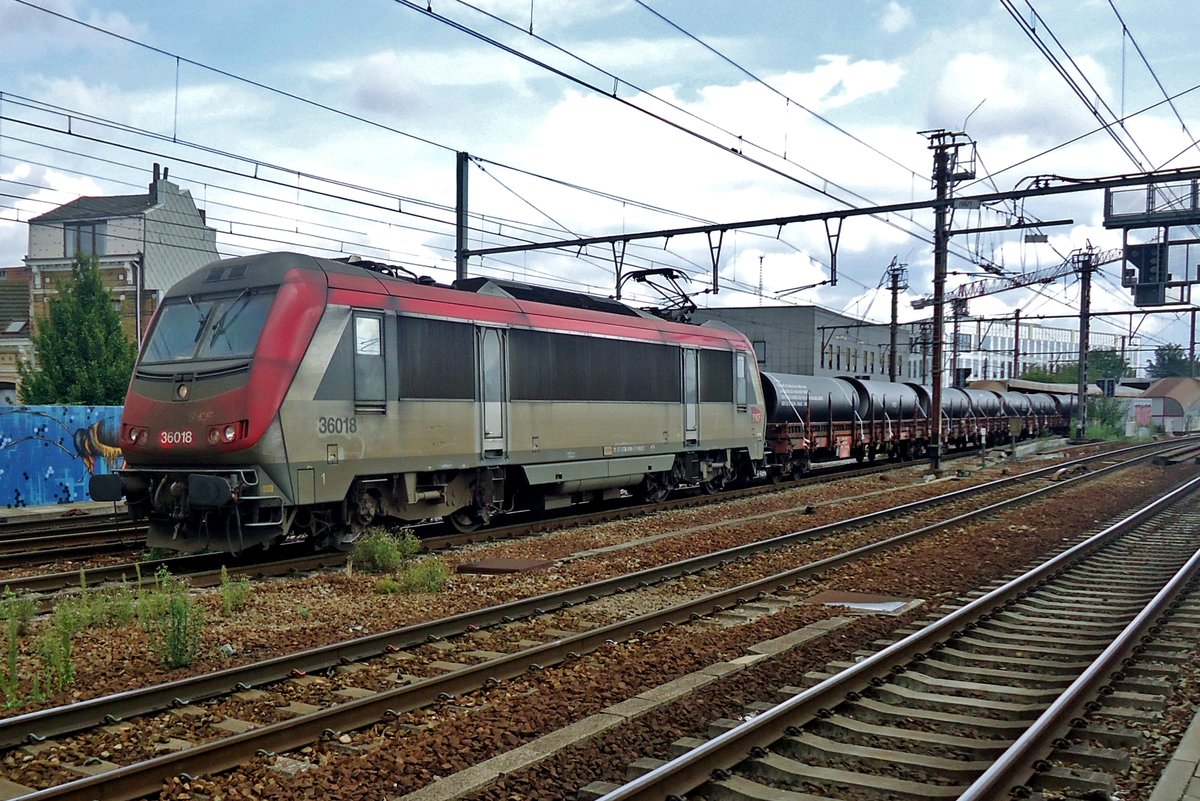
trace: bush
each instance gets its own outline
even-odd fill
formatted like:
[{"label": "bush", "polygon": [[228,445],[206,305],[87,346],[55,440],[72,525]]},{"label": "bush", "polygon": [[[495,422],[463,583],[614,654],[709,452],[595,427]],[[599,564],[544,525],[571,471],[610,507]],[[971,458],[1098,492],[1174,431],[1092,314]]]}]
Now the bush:
[{"label": "bush", "polygon": [[401,583],[391,576],[387,576],[379,579],[376,583],[374,589],[375,593],[390,595],[395,594],[401,590]]},{"label": "bush", "polygon": [[414,592],[437,593],[444,587],[449,577],[450,571],[445,561],[438,557],[428,557],[406,566],[398,575],[399,584],[406,592]]},{"label": "bush", "polygon": [[220,591],[222,612],[226,617],[245,606],[250,596],[251,586],[249,579],[243,578],[236,580],[231,580],[224,564],[221,569],[221,576]]},{"label": "bush", "polygon": [[158,622],[156,629],[156,655],[165,666],[173,668],[192,665],[199,650],[204,622],[203,612],[188,593],[171,595],[168,599],[166,614]]},{"label": "bush", "polygon": [[6,708],[12,708],[21,704],[19,664],[21,622],[15,617],[9,617],[5,619],[4,634],[4,662],[0,669],[0,690],[3,694]]},{"label": "bush", "polygon": [[420,540],[407,528],[396,534],[380,528],[373,528],[364,533],[354,544],[350,557],[350,563],[372,572],[390,573],[395,571],[405,562],[413,558],[422,548]]},{"label": "bush", "polygon": [[74,597],[65,600],[58,608],[57,614],[70,615],[74,620],[74,626],[76,631],[91,627],[108,628],[115,628],[125,625],[136,617],[137,596],[130,587],[122,585],[85,591]]}]

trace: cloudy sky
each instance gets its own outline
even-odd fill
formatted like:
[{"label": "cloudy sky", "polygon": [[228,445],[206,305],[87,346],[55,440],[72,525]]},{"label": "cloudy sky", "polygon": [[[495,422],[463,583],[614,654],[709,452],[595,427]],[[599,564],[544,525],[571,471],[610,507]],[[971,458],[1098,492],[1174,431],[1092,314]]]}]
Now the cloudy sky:
[{"label": "cloudy sky", "polygon": [[[472,248],[762,219],[930,199],[931,151],[922,130],[964,131],[976,143],[975,180],[959,183],[957,194],[1011,190],[1042,174],[1084,178],[1199,165],[1200,107],[1194,37],[1200,26],[1200,4],[1145,0],[1053,0],[996,2],[777,0],[526,0],[201,3],[0,0],[0,266],[19,264],[26,250],[27,220],[79,195],[143,193],[156,160],[205,207],[223,256],[288,249],[321,255],[354,254],[395,262],[443,281],[452,279],[456,152],[469,152]],[[631,242],[625,266],[684,269],[700,306],[811,303],[880,321],[888,315],[889,298],[877,288],[893,258],[909,267],[911,298],[931,293],[931,211],[847,219],[840,229],[837,283],[780,295],[831,277],[827,228],[819,222],[731,231],[721,241],[719,293],[711,291],[712,249],[704,235]],[[1048,243],[1026,243],[1022,230],[953,238],[951,285],[977,278],[980,258],[1014,273],[1054,266],[1088,242],[1102,249],[1120,246],[1120,234],[1102,228],[1102,195],[1093,191],[954,214],[958,228],[1072,218],[1075,224],[1045,228]],[[602,245],[582,250],[507,254],[472,260],[470,271],[606,294],[614,292],[613,251]],[[1077,313],[1078,283],[1069,278],[1037,291],[1013,291],[971,302],[975,315]],[[1188,339],[1187,315],[1132,320],[1146,346]],[[1093,298],[1097,311],[1133,308],[1114,263],[1102,269]],[[1106,318],[1099,330],[1129,330],[1123,318]],[[637,302],[654,299],[635,284],[627,292]],[[1101,129],[1115,118],[1126,118],[1114,135]],[[903,321],[923,316],[902,302]]]}]

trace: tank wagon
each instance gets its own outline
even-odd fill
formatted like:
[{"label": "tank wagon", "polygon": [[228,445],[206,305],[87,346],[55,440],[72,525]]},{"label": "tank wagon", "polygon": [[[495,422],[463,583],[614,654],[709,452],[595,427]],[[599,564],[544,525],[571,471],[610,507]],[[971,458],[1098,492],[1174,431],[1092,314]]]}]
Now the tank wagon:
[{"label": "tank wagon", "polygon": [[[929,444],[933,417],[931,388],[919,384],[873,381],[847,377],[816,377],[763,372],[762,381],[767,414],[766,439],[766,470],[775,480],[803,474],[813,462],[850,458],[873,461],[881,455],[894,460],[908,460],[924,453]],[[942,441],[946,446],[959,448],[983,445],[1000,445],[1035,436],[1067,432],[1074,406],[1070,395],[1031,394],[944,387],[941,400]]]},{"label": "tank wagon", "polygon": [[148,545],[186,551],[209,549],[235,552],[292,537],[308,538],[321,547],[347,546],[379,517],[416,521],[442,517],[465,530],[487,523],[494,513],[515,508],[545,508],[632,492],[648,500],[660,500],[676,486],[699,485],[713,492],[734,477],[752,477],[763,468],[764,403],[752,347],[743,335],[725,327],[680,324],[589,296],[472,279],[451,288],[347,263],[292,253],[276,253],[214,262],[167,291],[153,321],[130,382],[120,430],[125,469],[92,478],[91,495],[98,500],[126,499],[132,516],[149,520]]},{"label": "tank wagon", "polygon": [[486,524],[498,513],[519,509],[546,509],[628,493],[651,503],[686,485],[714,493],[728,482],[799,476],[814,462],[842,459],[909,459],[924,454],[936,418],[948,446],[992,444],[1068,428],[1071,398],[946,388],[939,413],[933,415],[930,388],[915,384],[760,372],[746,336],[720,324],[687,325],[591,296],[482,278],[439,286],[380,265],[275,253],[214,262],[167,291],[148,332],[129,386],[119,438],[127,466],[90,480],[94,500],[126,500],[132,517],[149,521],[148,546],[184,551],[237,551],[302,538],[321,548],[347,547],[379,518],[415,522],[441,517],[463,531]]}]

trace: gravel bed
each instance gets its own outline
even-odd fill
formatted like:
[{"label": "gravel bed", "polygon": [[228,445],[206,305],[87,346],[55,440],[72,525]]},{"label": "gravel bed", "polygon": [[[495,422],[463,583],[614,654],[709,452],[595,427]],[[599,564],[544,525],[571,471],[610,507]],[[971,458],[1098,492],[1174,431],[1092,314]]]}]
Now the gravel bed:
[{"label": "gravel bed", "polygon": [[[751,533],[732,530],[664,538],[630,551],[647,551],[642,557],[627,551],[557,564],[550,571],[518,576],[455,576],[449,590],[434,598],[427,596],[382,596],[374,591],[375,576],[334,573],[295,579],[277,579],[257,583],[248,608],[228,619],[221,617],[217,592],[200,592],[208,611],[210,623],[202,669],[230,664],[212,652],[224,644],[233,648],[237,660],[261,657],[312,646],[315,642],[336,640],[467,609],[578,582],[581,575],[605,576],[631,569],[630,564],[645,558],[656,564],[709,550],[727,538],[740,542],[773,535],[759,527]],[[172,713],[156,716],[151,724],[89,735],[55,757],[63,763],[97,756],[119,762],[154,754],[172,739],[195,740],[212,735],[196,734],[202,725],[224,717],[245,717],[261,722],[280,718],[275,706],[295,700],[321,705],[337,690],[349,686],[379,689],[391,687],[410,665],[388,669],[371,666],[347,675],[314,678],[303,685],[285,683],[258,701],[235,701],[205,719],[193,720]],[[113,631],[86,631],[76,642],[75,661],[80,683],[69,693],[46,702],[58,703],[182,675],[184,671],[158,672],[149,658],[144,636],[135,626]],[[550,617],[497,632],[480,632],[473,636],[482,640],[496,638],[477,647],[499,651],[521,639],[536,639],[538,627],[584,628],[702,592],[711,579],[695,577],[684,582],[605,600],[574,621]],[[857,495],[867,497],[837,505],[836,510],[817,508],[814,513],[781,519],[783,531],[818,524],[826,512],[834,518],[864,511],[861,506],[900,503],[892,474],[846,482],[837,492],[827,491],[820,499],[831,502]],[[738,501],[711,507],[593,528],[610,529],[626,526],[625,539],[663,534],[726,514],[722,507],[740,507],[729,512],[735,516],[775,511],[784,505],[777,496],[768,496],[767,502]],[[762,575],[766,568],[805,562],[846,546],[846,537],[822,546],[804,545],[730,566],[721,571],[721,587]],[[540,544],[576,540],[562,551],[566,555],[614,541],[612,530],[601,534],[586,530],[538,537]],[[38,782],[36,772],[25,773],[19,764],[28,760],[20,751],[5,754],[6,775],[39,785],[64,781],[78,776],[55,770],[47,771]],[[721,647],[713,651],[692,650],[692,636],[665,632],[651,637],[668,640],[678,637],[688,664],[697,659],[705,664],[723,658]],[[916,589],[883,589],[884,582],[869,587],[873,571],[865,570],[866,578],[846,578],[849,587],[899,593],[922,594]],[[1006,534],[999,536],[995,564],[1010,564],[1020,551]],[[645,688],[669,680],[629,658]],[[601,667],[593,680],[604,682],[620,673],[598,656],[580,661],[580,669],[598,659]],[[445,718],[454,720],[464,708],[478,710],[492,707],[492,701],[460,700]],[[943,490],[943,485],[903,487],[903,495],[923,497]],[[342,750],[385,736],[370,732],[350,736],[351,744],[335,743]],[[766,637],[747,633],[720,632],[722,636],[745,645]],[[1128,484],[1142,489],[1167,470],[1140,468],[1148,476]],[[397,732],[411,733],[413,727],[429,724],[407,721],[385,730],[393,740]],[[514,550],[488,545],[495,555],[512,556],[534,541],[521,541]],[[509,687],[495,691],[503,697],[523,696],[533,685],[516,691]],[[798,488],[808,505],[821,502],[811,488]],[[513,737],[534,736],[533,732],[509,731],[498,739],[508,744]],[[1027,537],[1031,544],[1045,540],[1045,533],[1032,528]],[[452,558],[475,559],[483,549],[473,549]],[[870,624],[873,640],[877,626],[894,626],[894,620]],[[619,681],[612,691],[618,701],[626,691]],[[462,751],[467,764],[485,756],[468,754],[470,749]],[[901,570],[891,576],[898,583],[913,570]],[[559,707],[559,703],[533,700],[534,706]],[[1104,491],[1103,500],[1118,502],[1117,493]],[[1087,504],[1090,513],[1103,514],[1101,505]],[[268,771],[262,781],[278,782],[278,775]],[[470,662],[462,654],[439,657]],[[307,754],[324,755],[324,746],[318,746]],[[959,590],[943,587],[940,594],[950,596]],[[187,789],[177,787],[168,794],[187,794]],[[570,690],[580,686],[573,679],[564,684]],[[804,625],[779,618],[779,625]],[[737,645],[722,646],[739,656]],[[887,495],[876,492],[881,483],[887,487]],[[919,575],[932,577],[934,572],[922,569]],[[938,597],[936,589],[922,597]],[[981,569],[993,569],[989,559]],[[494,726],[504,727],[502,715]],[[415,655],[438,658],[438,653]],[[878,537],[858,534],[864,540]],[[637,648],[637,642],[620,648]],[[522,720],[542,720],[540,715]],[[963,570],[965,576],[979,571]],[[576,708],[568,702],[563,710]],[[438,771],[426,768],[431,777]]]},{"label": "gravel bed", "polygon": [[[605,649],[579,660],[443,705],[402,716],[399,720],[347,735],[348,742],[320,743],[292,755],[311,766],[290,777],[272,769],[273,760],[265,757],[232,773],[211,779],[175,783],[165,789],[162,797],[287,798],[320,794],[331,799],[394,797],[540,736],[625,698],[713,662],[742,655],[749,644],[780,635],[831,613],[823,607],[796,607],[736,628],[677,627]],[[935,535],[899,551],[837,571],[811,588],[837,587],[948,599],[1025,566],[1046,551],[1057,550],[1081,528],[1092,528],[1120,514],[1151,491],[1177,484],[1182,474],[1176,469],[1138,468],[1133,474],[1074,489],[1009,515],[1007,519],[961,532]],[[682,704],[672,705],[499,782],[473,797],[482,799],[571,798],[576,788],[596,779],[619,780],[629,762],[643,755],[666,756],[667,745],[676,738],[702,731],[711,719],[738,715],[746,702],[772,697],[774,689],[834,659],[842,659],[908,622],[909,617],[868,617],[782,657],[765,661],[724,679]]]},{"label": "gravel bed", "polygon": [[[145,634],[137,626],[83,632],[76,640],[73,655],[78,681],[69,691],[3,711],[3,716],[71,702],[335,642],[661,564],[891,506],[945,492],[946,482],[924,484],[919,471],[905,471],[915,483],[903,485],[891,474],[807,487],[782,493],[544,535],[524,540],[465,549],[446,556],[451,567],[485,557],[521,557],[557,560],[551,569],[524,574],[494,575],[455,574],[436,599],[420,595],[382,595],[375,590],[378,576],[340,571],[256,581],[248,605],[229,618],[221,615],[219,591],[212,589],[195,591],[206,611],[206,625],[199,658],[191,669],[164,670],[154,659]],[[794,513],[750,526],[745,525],[649,540],[635,547],[572,560],[575,554],[606,545],[646,539],[719,521],[792,509]],[[21,642],[21,673],[30,677],[38,663],[34,652],[40,636],[37,623]],[[973,474],[969,481],[991,480],[1009,465]],[[33,689],[27,681],[21,694],[29,699]],[[802,511],[812,505],[812,515]]]}]

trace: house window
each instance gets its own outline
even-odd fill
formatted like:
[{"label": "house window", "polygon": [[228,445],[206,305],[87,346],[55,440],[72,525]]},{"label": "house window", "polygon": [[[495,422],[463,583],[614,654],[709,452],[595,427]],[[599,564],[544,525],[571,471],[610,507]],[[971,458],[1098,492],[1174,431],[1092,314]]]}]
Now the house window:
[{"label": "house window", "polygon": [[754,340],[752,344],[757,363],[763,366],[766,362],[766,342],[762,340]]},{"label": "house window", "polygon": [[64,223],[64,252],[66,257],[73,257],[77,255],[92,255],[101,256],[106,255],[106,222]]}]

